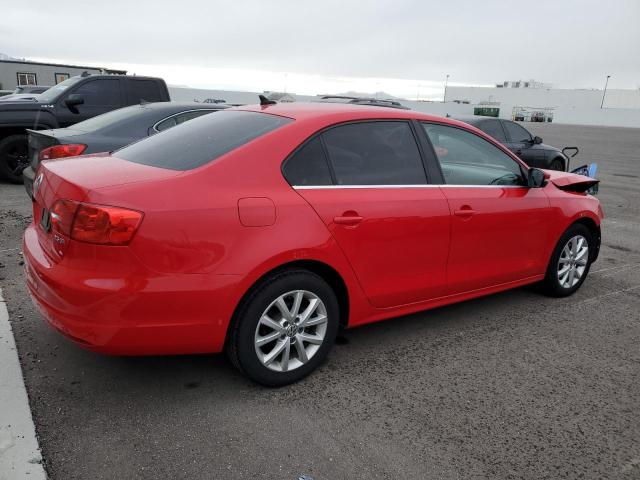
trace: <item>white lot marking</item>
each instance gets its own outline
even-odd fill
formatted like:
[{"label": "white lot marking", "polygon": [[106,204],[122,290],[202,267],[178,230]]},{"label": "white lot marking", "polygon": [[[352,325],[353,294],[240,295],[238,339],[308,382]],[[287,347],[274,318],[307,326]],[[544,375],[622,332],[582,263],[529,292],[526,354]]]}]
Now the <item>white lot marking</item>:
[{"label": "white lot marking", "polygon": [[602,298],[622,293],[626,293],[626,292],[635,290],[640,289],[640,285],[636,285],[627,288],[616,290],[612,292],[600,295],[595,296],[590,298],[573,303],[572,305],[582,304],[602,299]]},{"label": "white lot marking", "polygon": [[591,271],[590,273],[599,273],[607,271],[620,270],[633,267],[640,266],[640,263],[629,263],[631,264],[627,264],[596,270]]},{"label": "white lot marking", "polygon": [[46,475],[42,463],[42,459],[35,431],[14,339],[9,321],[8,312],[0,289],[0,480],[46,480]]}]

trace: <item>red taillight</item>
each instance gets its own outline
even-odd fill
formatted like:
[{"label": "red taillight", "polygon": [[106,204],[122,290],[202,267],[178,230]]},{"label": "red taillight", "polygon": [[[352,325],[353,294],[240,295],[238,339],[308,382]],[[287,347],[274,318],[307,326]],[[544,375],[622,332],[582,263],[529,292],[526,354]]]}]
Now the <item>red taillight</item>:
[{"label": "red taillight", "polygon": [[72,226],[74,217],[79,204],[80,203],[70,200],[63,199],[55,202],[50,212],[52,230],[65,234],[66,236],[70,236]]},{"label": "red taillight", "polygon": [[52,229],[79,241],[97,244],[110,245],[127,245],[133,237],[142,220],[143,214],[137,211],[116,207],[82,203],[69,200],[58,200],[51,209],[51,223]]},{"label": "red taillight", "polygon": [[43,149],[39,154],[39,161],[61,158],[81,155],[88,146],[84,144],[68,144],[66,145],[56,145]]}]

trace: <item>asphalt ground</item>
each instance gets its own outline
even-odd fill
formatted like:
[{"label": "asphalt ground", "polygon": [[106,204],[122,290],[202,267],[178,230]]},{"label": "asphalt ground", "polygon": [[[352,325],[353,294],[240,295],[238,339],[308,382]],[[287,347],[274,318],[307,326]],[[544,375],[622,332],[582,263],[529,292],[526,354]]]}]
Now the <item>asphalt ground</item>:
[{"label": "asphalt ground", "polygon": [[233,369],[222,355],[138,358],[106,357],[81,350],[49,328],[36,312],[26,294],[20,254],[20,236],[30,217],[30,202],[21,186],[0,184],[0,283],[9,311],[46,470],[51,479],[296,479],[303,473],[314,479],[427,479],[542,478],[623,479],[640,477],[640,130],[533,123],[527,127],[555,146],[578,145],[581,151],[574,163],[599,163],[600,193],[606,216],[601,254],[583,287],[569,299],[548,299],[529,287],[348,331],[343,335],[324,366],[300,383],[275,390],[256,386]]}]

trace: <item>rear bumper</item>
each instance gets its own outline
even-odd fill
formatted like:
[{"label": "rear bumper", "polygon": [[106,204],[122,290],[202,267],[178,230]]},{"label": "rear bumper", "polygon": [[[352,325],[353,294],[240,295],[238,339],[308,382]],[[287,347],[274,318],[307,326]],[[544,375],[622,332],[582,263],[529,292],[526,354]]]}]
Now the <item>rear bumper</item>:
[{"label": "rear bumper", "polygon": [[82,268],[66,260],[56,264],[40,246],[37,227],[32,223],[25,231],[23,247],[27,284],[33,302],[50,325],[84,348],[103,353],[121,355],[181,354],[218,352],[223,349],[227,326],[235,305],[231,304],[240,277],[233,275],[169,275],[152,272],[143,267],[123,246],[125,257],[121,263],[110,259],[109,266],[101,265],[97,268]]}]

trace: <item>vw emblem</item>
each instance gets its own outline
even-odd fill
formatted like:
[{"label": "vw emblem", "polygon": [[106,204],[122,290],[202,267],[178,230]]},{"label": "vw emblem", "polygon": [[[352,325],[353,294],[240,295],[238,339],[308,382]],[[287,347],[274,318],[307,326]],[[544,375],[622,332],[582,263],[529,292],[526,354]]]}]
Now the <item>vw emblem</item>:
[{"label": "vw emblem", "polygon": [[33,188],[33,194],[35,195],[37,192],[43,180],[43,175],[42,173],[38,174],[38,175],[34,181]]}]

